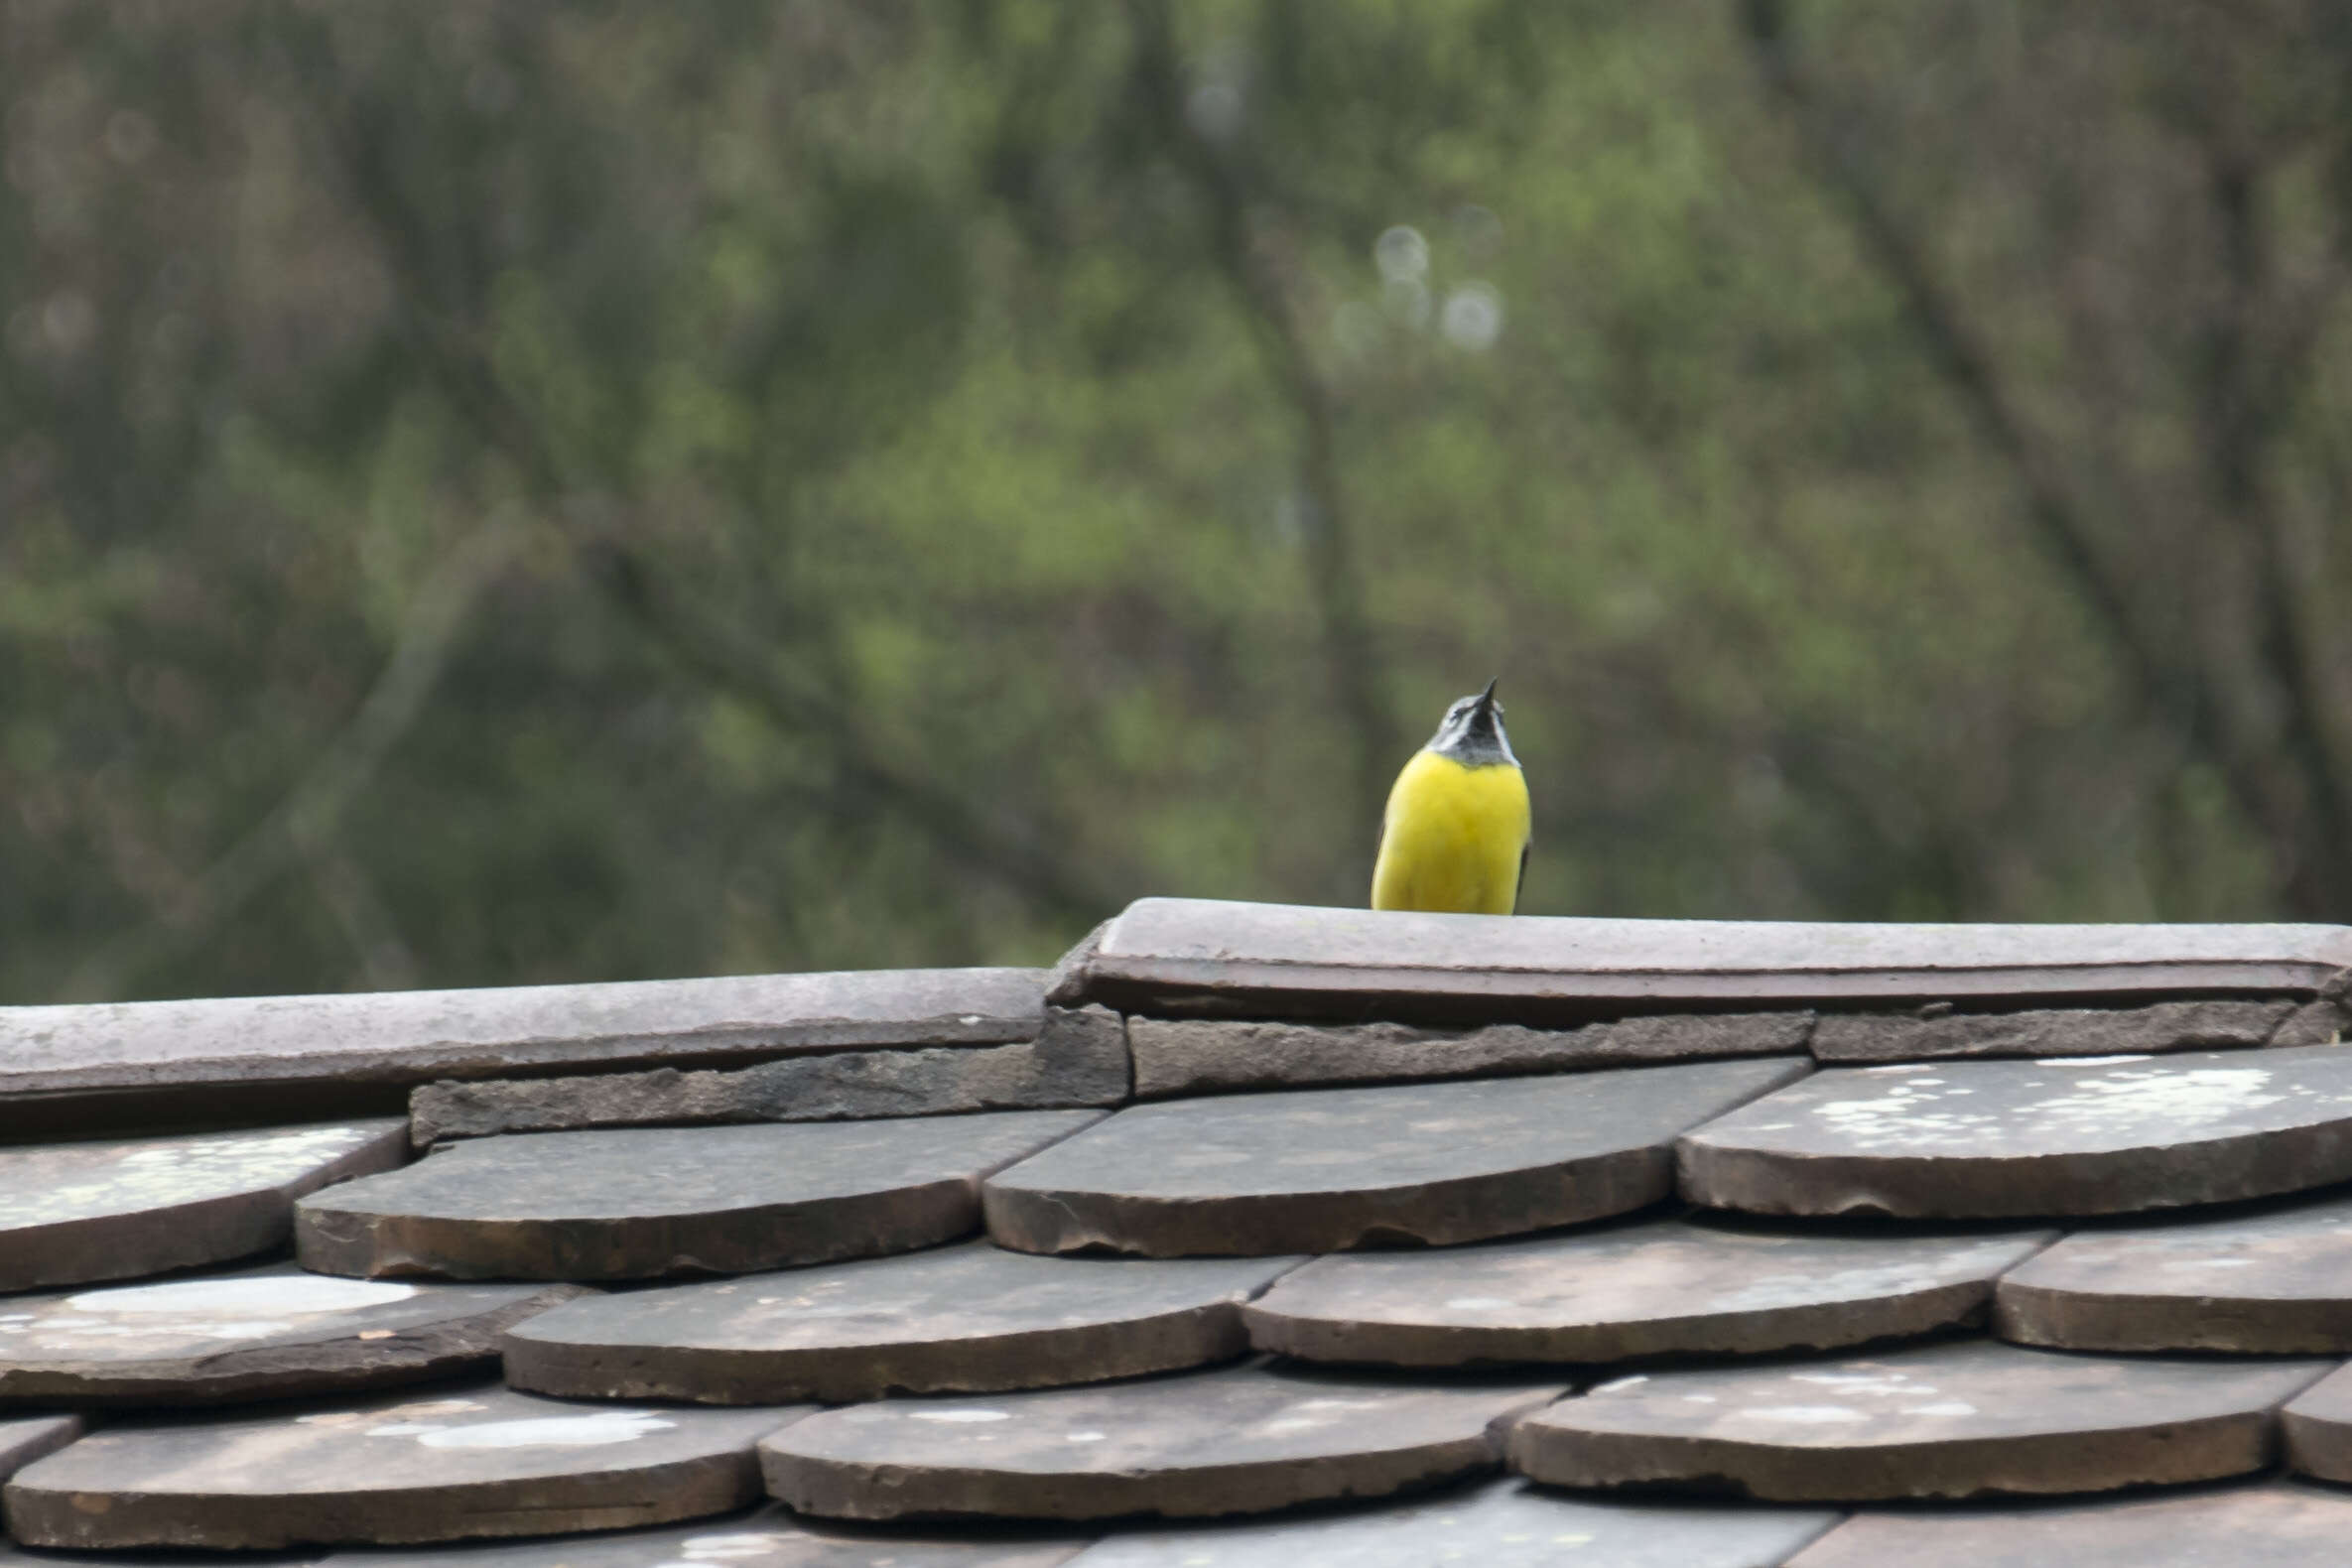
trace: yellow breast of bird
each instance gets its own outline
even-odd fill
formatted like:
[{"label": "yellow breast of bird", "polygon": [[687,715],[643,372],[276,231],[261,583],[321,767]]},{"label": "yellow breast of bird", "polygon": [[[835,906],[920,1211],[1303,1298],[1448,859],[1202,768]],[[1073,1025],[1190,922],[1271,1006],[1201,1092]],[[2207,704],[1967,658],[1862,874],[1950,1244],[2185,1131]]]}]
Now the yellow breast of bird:
[{"label": "yellow breast of bird", "polygon": [[1522,855],[1531,834],[1528,797],[1522,771],[1507,763],[1472,768],[1425,749],[1411,759],[1399,775],[1388,798],[1372,888],[1372,908],[1508,914],[1514,910]]}]

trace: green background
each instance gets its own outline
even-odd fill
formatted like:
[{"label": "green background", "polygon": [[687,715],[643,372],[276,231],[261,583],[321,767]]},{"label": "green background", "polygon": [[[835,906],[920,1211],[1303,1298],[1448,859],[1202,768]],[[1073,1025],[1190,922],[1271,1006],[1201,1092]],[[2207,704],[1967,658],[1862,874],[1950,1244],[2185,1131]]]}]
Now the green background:
[{"label": "green background", "polygon": [[1095,921],[1144,893],[1361,903],[1385,784],[1451,699],[1498,675],[1537,824],[1524,913],[1847,919],[2331,919],[2352,914],[2352,8],[2331,4],[1221,1],[1217,3],[15,4],[0,10],[0,1001],[1049,960]]}]

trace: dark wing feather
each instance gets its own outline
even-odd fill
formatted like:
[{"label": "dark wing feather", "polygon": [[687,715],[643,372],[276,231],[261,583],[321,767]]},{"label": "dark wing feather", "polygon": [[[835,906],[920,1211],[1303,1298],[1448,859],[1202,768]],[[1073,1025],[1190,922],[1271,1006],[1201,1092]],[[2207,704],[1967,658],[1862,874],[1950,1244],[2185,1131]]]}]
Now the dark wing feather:
[{"label": "dark wing feather", "polygon": [[1531,839],[1523,845],[1517,874],[1514,884],[1511,913],[1515,914],[1517,901],[1523,889],[1525,872],[1531,848]]}]

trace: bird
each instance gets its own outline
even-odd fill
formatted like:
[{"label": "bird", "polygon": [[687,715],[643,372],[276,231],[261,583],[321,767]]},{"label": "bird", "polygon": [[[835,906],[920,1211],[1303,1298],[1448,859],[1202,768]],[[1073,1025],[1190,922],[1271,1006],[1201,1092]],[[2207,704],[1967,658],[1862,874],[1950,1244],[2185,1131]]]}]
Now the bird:
[{"label": "bird", "polygon": [[1372,878],[1372,909],[1514,914],[1531,841],[1530,807],[1524,776],[1504,730],[1502,706],[1495,701],[1496,680],[1484,690],[1451,703],[1433,738],[1403,766],[1388,795]]}]

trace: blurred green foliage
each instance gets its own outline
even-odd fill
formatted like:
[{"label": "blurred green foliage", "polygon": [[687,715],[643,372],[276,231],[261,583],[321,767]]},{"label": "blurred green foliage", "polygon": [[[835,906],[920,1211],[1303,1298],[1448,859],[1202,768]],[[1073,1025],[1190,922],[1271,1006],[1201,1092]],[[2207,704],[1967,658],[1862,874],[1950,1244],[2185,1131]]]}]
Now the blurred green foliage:
[{"label": "blurred green foliage", "polygon": [[2332,4],[1608,4],[1578,0],[576,4],[11,4],[0,10],[0,1000],[510,982],[782,969],[1047,961],[1095,920],[1146,892],[1360,903],[1384,784],[1448,700],[1498,674],[1537,810],[1526,912],[1871,919],[2344,917],[2352,903],[2352,669],[2333,610],[2348,599],[2352,19]]}]

